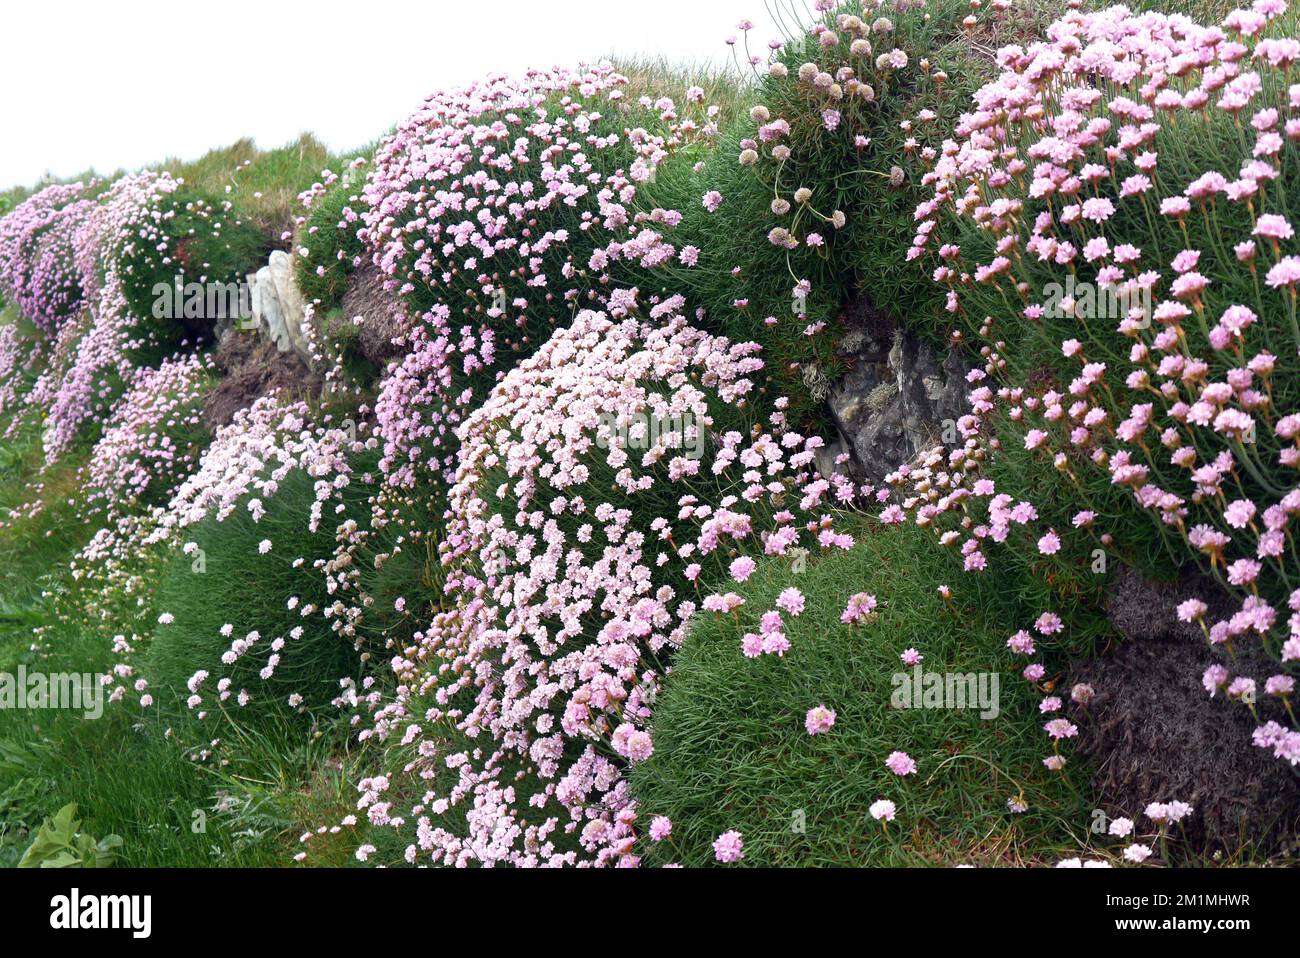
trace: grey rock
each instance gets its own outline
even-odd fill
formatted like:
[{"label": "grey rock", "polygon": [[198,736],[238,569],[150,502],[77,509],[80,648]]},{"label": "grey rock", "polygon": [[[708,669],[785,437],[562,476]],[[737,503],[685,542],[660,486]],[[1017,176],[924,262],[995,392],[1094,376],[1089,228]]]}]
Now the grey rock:
[{"label": "grey rock", "polygon": [[943,441],[945,420],[956,421],[968,412],[967,368],[954,350],[941,357],[915,334],[882,318],[863,300],[850,305],[844,316],[846,331],[836,349],[849,369],[830,391],[828,402],[830,412],[846,448],[852,453],[855,474],[876,482],[923,451]]},{"label": "grey rock", "polygon": [[274,344],[279,352],[286,352],[292,347],[286,324],[285,316],[277,288],[272,276],[270,267],[266,266],[259,270],[255,277],[252,295],[253,312],[259,333],[266,339]]},{"label": "grey rock", "polygon": [[266,269],[274,287],[289,347],[305,362],[311,363],[311,351],[304,327],[305,313],[303,298],[294,277],[292,257],[286,252],[277,250],[271,253]]},{"label": "grey rock", "polygon": [[840,456],[848,450],[842,440],[837,439],[818,449],[815,453],[815,465],[820,475],[826,479],[830,479],[832,475],[845,471],[836,461]]},{"label": "grey rock", "polygon": [[240,306],[241,314],[233,316],[221,316],[216,319],[214,326],[214,338],[218,348],[230,341],[231,337],[245,333],[256,327],[256,321],[253,315],[253,298],[256,286],[256,274],[250,273],[245,276],[242,283]]}]

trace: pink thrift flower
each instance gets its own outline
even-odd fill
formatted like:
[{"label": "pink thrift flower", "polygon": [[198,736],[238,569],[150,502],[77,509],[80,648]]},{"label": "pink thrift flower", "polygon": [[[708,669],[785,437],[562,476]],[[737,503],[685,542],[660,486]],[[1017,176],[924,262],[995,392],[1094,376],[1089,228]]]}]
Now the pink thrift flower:
[{"label": "pink thrift flower", "polygon": [[1108,834],[1113,837],[1121,838],[1125,838],[1132,834],[1134,827],[1134,822],[1128,818],[1121,817],[1112,820],[1108,828]]},{"label": "pink thrift flower", "polygon": [[715,858],[718,862],[726,864],[740,861],[743,857],[743,840],[740,831],[729,830],[718,837],[713,843]]},{"label": "pink thrift flower", "polygon": [[1148,846],[1136,843],[1129,846],[1124,850],[1123,855],[1125,860],[1134,864],[1140,864],[1146,860],[1151,856],[1152,851]]},{"label": "pink thrift flower", "polygon": [[762,644],[762,652],[765,654],[772,654],[782,657],[791,648],[791,644],[783,633],[777,632],[767,634],[763,637]]},{"label": "pink thrift flower", "polygon": [[777,606],[787,612],[793,617],[798,617],[803,611],[805,607],[805,598],[799,589],[791,587],[782,591],[777,600]]},{"label": "pink thrift flower", "polygon": [[836,719],[836,714],[834,710],[829,709],[823,705],[819,705],[808,710],[805,719],[805,729],[809,735],[813,736],[827,732],[834,726]]},{"label": "pink thrift flower", "polygon": [[730,573],[734,580],[738,582],[744,582],[752,575],[756,568],[756,563],[751,557],[743,556],[733,561],[730,566]]},{"label": "pink thrift flower", "polygon": [[1063,739],[1077,736],[1078,732],[1078,728],[1066,719],[1062,718],[1050,720],[1044,725],[1044,729],[1051,738],[1058,741]]},{"label": "pink thrift flower", "polygon": [[888,757],[885,762],[886,767],[896,775],[901,777],[916,773],[918,767],[916,762],[906,753],[902,751],[894,751]]},{"label": "pink thrift flower", "polygon": [[850,597],[848,604],[841,617],[841,621],[846,624],[852,624],[857,622],[869,615],[877,608],[877,601],[875,596],[864,593],[858,593]]},{"label": "pink thrift flower", "polygon": [[1063,623],[1060,617],[1054,613],[1048,612],[1042,614],[1035,623],[1035,629],[1042,635],[1052,635],[1063,631],[1064,627]]}]

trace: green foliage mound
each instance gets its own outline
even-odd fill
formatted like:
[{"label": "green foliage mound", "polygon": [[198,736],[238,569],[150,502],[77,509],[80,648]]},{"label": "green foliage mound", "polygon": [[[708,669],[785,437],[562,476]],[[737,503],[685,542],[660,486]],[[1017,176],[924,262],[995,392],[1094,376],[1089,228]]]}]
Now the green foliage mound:
[{"label": "green foliage mound", "polygon": [[364,176],[355,170],[350,170],[328,187],[312,204],[295,242],[296,278],[305,300],[318,302],[320,308],[330,308],[340,304],[353,271],[360,263],[366,247],[357,234],[366,205],[362,193]]},{"label": "green foliage mound", "polygon": [[[210,340],[217,320],[229,313],[230,301],[210,302],[205,290],[213,284],[241,284],[263,264],[271,247],[266,234],[247,218],[232,201],[207,192],[182,186],[173,192],[162,192],[148,219],[110,245],[110,254],[131,314],[141,320],[137,329],[158,358],[185,342],[192,345]],[[192,297],[186,287],[194,283],[205,285],[203,297]]]},{"label": "green foliage mound", "polygon": [[[1057,844],[1085,831],[1089,805],[1072,772],[1050,772],[1043,766],[1044,742],[1037,729],[1036,698],[1012,668],[1005,644],[1018,618],[996,583],[973,583],[914,528],[895,527],[861,535],[857,547],[810,564],[805,575],[793,574],[789,561],[765,560],[747,583],[729,586],[746,600],[735,615],[701,615],[679,654],[653,712],[654,755],[631,769],[632,788],[645,826],[660,814],[674,823],[669,840],[640,839],[645,863],[697,866],[714,863],[713,840],[731,829],[743,834],[745,864],[760,866],[889,866],[967,863],[987,865],[1039,862],[1060,852]],[[915,677],[899,656],[910,647],[922,653],[921,673],[981,674],[998,676],[997,716],[985,719],[979,709],[892,708],[897,676]],[[758,632],[761,617],[790,586],[801,590],[807,605],[798,617],[782,612],[790,651],[747,658],[741,648],[743,635]],[[850,626],[840,621],[853,593],[872,593],[880,603],[873,614]],[[807,713],[820,705],[836,711],[833,728],[812,736],[805,728]],[[897,777],[884,764],[893,751],[904,751],[919,765],[916,773]],[[896,821],[881,825],[868,810],[881,798],[896,803]],[[950,580],[955,585],[949,602],[936,589]],[[1028,806],[1021,814],[1011,809],[1011,800]]]},{"label": "green foliage mound", "polygon": [[[334,633],[319,611],[333,602],[317,564],[330,560],[335,548],[334,527],[343,517],[328,516],[316,533],[309,530],[305,518],[315,501],[312,476],[296,469],[284,479],[275,495],[264,499],[265,514],[255,521],[245,502],[222,521],[214,515],[187,530],[186,538],[197,547],[179,551],[161,573],[154,604],[161,616],[148,658],[152,676],[169,700],[185,700],[194,690],[186,686],[200,669],[212,673],[200,690],[205,706],[217,704],[244,725],[264,714],[285,715],[325,706],[340,692],[339,679],[357,674],[359,655],[353,643]],[[241,638],[250,646],[233,664],[223,664],[223,657]],[[228,677],[230,696],[221,702],[217,682]],[[238,700],[243,689],[252,697],[245,707]],[[278,663],[271,674],[265,672],[274,654]]]}]

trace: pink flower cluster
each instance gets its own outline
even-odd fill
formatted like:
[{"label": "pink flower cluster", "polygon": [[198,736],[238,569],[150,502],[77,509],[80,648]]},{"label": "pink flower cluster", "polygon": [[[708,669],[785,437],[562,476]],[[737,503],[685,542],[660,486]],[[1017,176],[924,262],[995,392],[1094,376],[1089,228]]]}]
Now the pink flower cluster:
[{"label": "pink flower cluster", "polygon": [[83,302],[83,281],[77,270],[76,247],[77,235],[96,203],[84,198],[87,184],[51,185],[36,193],[0,219],[0,294],[12,302],[47,335],[52,335],[63,321],[79,312]]},{"label": "pink flower cluster", "polygon": [[[103,433],[81,475],[84,506],[93,513],[102,512],[110,522],[145,500],[167,499],[171,491],[196,468],[202,448],[199,438],[206,435],[201,419],[202,400],[216,373],[210,359],[192,355],[167,360],[156,369],[142,369],[135,371],[121,400],[116,404]],[[193,442],[181,446],[172,436],[194,436]]]},{"label": "pink flower cluster", "polygon": [[[1203,606],[1184,617],[1201,625],[1210,646],[1249,642],[1280,662],[1281,672],[1267,680],[1292,727],[1262,719],[1254,743],[1300,765],[1300,738],[1290,711],[1288,678],[1300,653],[1300,592],[1294,592],[1293,520],[1300,515],[1300,397],[1296,390],[1300,269],[1288,202],[1300,125],[1300,89],[1290,81],[1300,45],[1292,36],[1296,17],[1281,0],[1259,0],[1210,28],[1181,16],[1131,12],[1122,6],[1095,13],[1070,12],[1048,29],[1046,41],[999,50],[1000,77],[982,89],[925,178],[935,194],[918,208],[912,258],[937,253],[936,280],[949,286],[948,310],[984,348],[985,368],[973,373],[977,417],[998,408],[1042,464],[1076,480],[1085,493],[1097,480],[1122,491],[1236,597],[1237,611],[1223,620],[1206,621]],[[988,524],[974,527],[962,546],[968,569],[983,568],[983,540],[1004,541],[1011,525],[1038,518],[1032,504],[1014,504],[1002,497],[989,501]],[[1019,344],[1043,342],[1049,322],[1070,327],[1059,347],[1060,380],[1028,383]],[[1206,675],[1206,688],[1254,708],[1255,680],[1217,665]],[[1229,132],[1216,168],[1188,167],[1187,143],[1216,137]],[[1044,557],[1060,554],[1067,534],[1058,527],[1041,531],[1035,547]],[[1078,536],[1092,537],[1099,504],[1085,500],[1072,521]],[[993,491],[962,486],[960,507]],[[1066,296],[1048,300],[1048,282],[1067,283]],[[940,510],[936,502],[919,513],[928,522]],[[1102,302],[1119,304],[1114,313],[1097,310]]]},{"label": "pink flower cluster", "polygon": [[197,469],[182,482],[158,522],[152,537],[157,542],[211,515],[221,521],[242,504],[257,519],[261,499],[274,496],[280,484],[292,472],[300,469],[319,481],[316,500],[304,522],[313,532],[323,522],[324,506],[336,488],[347,485],[351,472],[349,453],[375,444],[374,438],[360,438],[347,429],[314,423],[310,409],[302,402],[288,403],[275,393],[257,400],[252,406],[238,412],[232,422],[218,430],[215,439],[203,455]]},{"label": "pink flower cluster", "polygon": [[[808,470],[820,442],[785,430],[778,413],[770,432],[720,430],[718,411],[745,405],[759,362],[753,344],[734,344],[686,325],[676,298],[654,306],[646,319],[586,311],[508,375],[459,430],[461,449],[443,549],[447,595],[457,608],[439,615],[392,664],[403,694],[377,711],[370,737],[425,741],[419,730],[449,720],[476,742],[474,750],[441,756],[430,741],[417,749],[406,771],[424,773],[435,760],[459,771],[459,785],[448,794],[424,793],[411,814],[419,828],[407,859],[460,864],[471,862],[632,864],[637,817],[621,769],[652,755],[651,706],[669,660],[701,603],[693,585],[703,563],[724,577],[743,551],[783,556],[821,528],[816,516],[833,486]],[[640,413],[676,418],[707,436],[703,458],[692,458],[694,433],[631,438],[611,425]],[[375,824],[406,824],[369,786],[361,802]],[[428,807],[463,818],[464,828],[435,827],[420,815]],[[518,769],[538,785],[504,787],[503,768]],[[802,597],[790,589],[780,603],[792,616],[802,609]],[[561,851],[565,834],[582,850]],[[543,825],[534,823],[537,811],[553,810]]]},{"label": "pink flower cluster", "polygon": [[43,441],[47,462],[57,461],[93,417],[106,418],[133,371],[127,350],[144,343],[123,296],[117,268],[121,257],[142,244],[156,243],[160,236],[158,202],[180,185],[166,174],[142,173],[123,176],[95,200],[81,199],[85,186],[49,187],[0,220],[0,287],[45,334],[55,339],[49,366],[22,401],[46,419]]},{"label": "pink flower cluster", "polygon": [[[1162,853],[1175,826],[1194,813],[1193,806],[1185,802],[1175,800],[1168,802],[1153,802],[1145,806],[1144,816],[1103,818],[1100,823],[1105,826],[1105,836],[1128,842],[1118,853],[1118,859],[1130,865],[1142,865],[1155,854],[1154,849],[1161,849]],[[1084,860],[1076,857],[1062,860],[1055,866],[1059,868],[1112,868],[1111,862],[1105,858]],[[1145,835],[1138,832],[1138,822],[1144,818],[1153,825],[1154,829]]]},{"label": "pink flower cluster", "polygon": [[[716,134],[716,108],[645,96],[632,103],[626,95],[627,79],[607,64],[580,70],[530,71],[518,80],[496,75],[470,86],[434,94],[379,147],[363,193],[368,206],[359,234],[390,289],[402,297],[415,315],[411,350],[384,385],[375,411],[385,454],[382,467],[398,486],[409,486],[422,471],[440,478],[454,467],[454,432],[464,415],[512,365],[541,346],[560,317],[567,319],[578,308],[604,304],[612,267],[622,260],[647,268],[673,259],[677,252],[661,233],[681,217],[669,211],[637,209],[638,188],[675,149]],[[618,300],[608,304],[616,316],[624,311]]]},{"label": "pink flower cluster", "polygon": [[[256,525],[267,513],[269,504],[292,473],[304,472],[314,480],[314,500],[300,518],[306,530],[333,532],[336,545],[335,562],[314,559],[314,567],[331,594],[336,591],[357,531],[355,519],[333,524],[346,490],[366,477],[355,476],[352,465],[359,454],[377,447],[365,424],[317,422],[308,406],[271,393],[235,415],[192,465],[198,450],[177,448],[144,431],[164,417],[173,417],[169,430],[194,418],[208,372],[206,361],[192,357],[167,361],[159,369],[139,372],[100,444],[104,466],[92,462],[85,472],[99,500],[109,503],[110,522],[94,536],[73,565],[78,579],[93,579],[106,589],[133,590],[134,564],[143,550],[174,549],[201,562],[199,543],[186,540],[186,530],[209,517],[224,523],[239,509]],[[342,640],[355,643],[355,612],[340,602],[322,607],[285,594],[285,605],[303,620],[286,634],[262,636],[257,628],[235,635],[232,627],[221,633],[230,645],[219,661],[207,663],[194,675],[187,704],[203,719],[220,702],[246,706],[257,697],[253,688],[233,684],[233,670],[250,650],[270,650],[258,677],[268,682],[284,664],[306,629],[330,629]],[[152,695],[137,674],[138,642],[123,640],[114,645],[118,658],[109,698],[120,700],[132,687],[142,708],[152,705]],[[157,483],[169,487],[183,475],[169,501],[146,510],[124,508],[129,501]],[[358,704],[354,678],[341,676],[336,707],[351,708]],[[265,537],[256,548],[262,556],[274,550],[275,541]],[[172,625],[173,613],[163,609],[156,624]],[[308,560],[304,556],[284,557],[296,570]],[[113,477],[105,471],[115,462],[119,468]],[[301,696],[294,694],[289,704],[301,704]],[[115,481],[120,488],[105,492]]]}]

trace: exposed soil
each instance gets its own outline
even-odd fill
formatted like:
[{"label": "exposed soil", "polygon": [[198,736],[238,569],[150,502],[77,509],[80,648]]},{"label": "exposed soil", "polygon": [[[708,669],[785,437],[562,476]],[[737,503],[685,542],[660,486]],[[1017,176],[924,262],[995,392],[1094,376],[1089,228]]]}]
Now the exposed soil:
[{"label": "exposed soil", "polygon": [[383,289],[383,277],[371,263],[365,262],[350,277],[341,305],[344,319],[350,321],[359,315],[363,320],[359,327],[359,347],[363,356],[381,371],[389,360],[401,356],[407,351],[404,342],[407,324],[400,306],[395,302],[393,294]]},{"label": "exposed soil", "polygon": [[1286,721],[1282,709],[1262,695],[1263,680],[1277,670],[1253,649],[1237,647],[1235,662],[1209,646],[1198,625],[1178,622],[1175,605],[1194,596],[1210,604],[1212,616],[1232,606],[1227,598],[1197,576],[1187,576],[1175,585],[1158,585],[1125,570],[1110,591],[1110,619],[1125,639],[1100,657],[1077,665],[1070,681],[1091,683],[1097,695],[1078,717],[1080,750],[1095,767],[1094,781],[1110,814],[1137,817],[1149,802],[1176,800],[1192,803],[1196,811],[1184,824],[1186,842],[1198,853],[1233,853],[1249,844],[1257,854],[1295,847],[1300,819],[1300,777],[1286,763],[1252,744],[1250,736],[1258,724],[1244,704],[1226,700],[1221,692],[1212,699],[1200,683],[1205,668],[1218,660],[1236,674],[1255,678],[1260,688],[1259,719]]},{"label": "exposed soil", "polygon": [[259,398],[278,390],[295,399],[305,399],[319,394],[322,382],[293,351],[282,353],[254,332],[232,330],[225,335],[213,357],[225,376],[206,401],[203,414],[206,425],[213,431],[231,421],[237,411],[250,405]]}]

